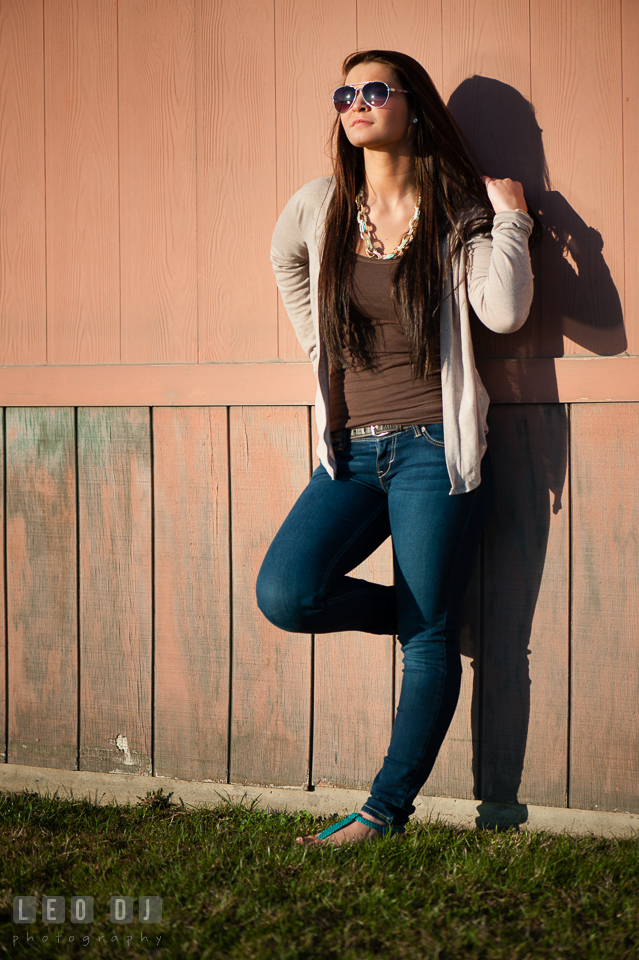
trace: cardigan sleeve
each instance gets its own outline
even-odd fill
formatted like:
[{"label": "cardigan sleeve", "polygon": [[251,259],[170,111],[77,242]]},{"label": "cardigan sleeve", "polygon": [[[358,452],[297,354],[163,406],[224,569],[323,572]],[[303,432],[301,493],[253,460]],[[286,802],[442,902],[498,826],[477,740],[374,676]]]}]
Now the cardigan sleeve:
[{"label": "cardigan sleeve", "polygon": [[303,187],[292,196],[278,219],[272,238],[270,258],[284,306],[303,350],[313,363],[317,360],[318,347],[315,329],[311,296],[311,258],[317,259],[317,240],[316,236],[317,220],[317,196],[326,195],[326,179],[319,178]]},{"label": "cardigan sleeve", "polygon": [[469,256],[467,282],[469,299],[474,311],[485,326],[497,333],[510,333],[519,329],[528,317],[533,295],[533,280],[528,243],[533,223],[528,214],[518,211],[503,211],[495,214],[492,231],[492,237],[480,236],[471,239],[467,247]]}]

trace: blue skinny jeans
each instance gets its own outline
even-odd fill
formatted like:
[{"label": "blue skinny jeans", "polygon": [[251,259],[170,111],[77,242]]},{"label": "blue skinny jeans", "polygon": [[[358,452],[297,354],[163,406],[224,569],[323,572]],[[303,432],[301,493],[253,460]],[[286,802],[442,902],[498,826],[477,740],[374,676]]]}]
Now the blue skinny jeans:
[{"label": "blue skinny jeans", "polygon": [[[332,480],[322,465],[317,468],[274,539],[263,562],[256,584],[258,606],[269,621],[287,632],[324,633],[354,630],[398,637],[404,655],[401,693],[388,751],[363,810],[392,825],[404,825],[415,810],[413,800],[429,776],[458,702],[461,674],[459,643],[460,611],[477,550],[492,504],[493,476],[488,451],[482,459],[480,485],[470,493],[449,495],[450,483],[445,461],[443,423],[414,427],[388,436],[350,440],[346,431],[333,447],[337,463],[336,480]],[[384,586],[347,575],[391,535],[393,548],[394,586]]]}]

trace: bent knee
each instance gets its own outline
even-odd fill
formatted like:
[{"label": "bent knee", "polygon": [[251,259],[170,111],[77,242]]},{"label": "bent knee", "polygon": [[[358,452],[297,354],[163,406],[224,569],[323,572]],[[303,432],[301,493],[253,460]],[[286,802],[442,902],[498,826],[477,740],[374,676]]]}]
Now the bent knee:
[{"label": "bent knee", "polygon": [[275,626],[288,632],[313,632],[308,623],[308,615],[305,611],[304,601],[294,582],[287,576],[270,572],[262,568],[258,576],[256,586],[257,605],[264,616]]}]

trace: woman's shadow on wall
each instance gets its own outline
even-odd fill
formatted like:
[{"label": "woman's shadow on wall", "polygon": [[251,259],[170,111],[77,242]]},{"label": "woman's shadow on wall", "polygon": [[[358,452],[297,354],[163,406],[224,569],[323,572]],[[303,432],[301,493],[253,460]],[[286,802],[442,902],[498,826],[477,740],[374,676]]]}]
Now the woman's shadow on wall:
[{"label": "woman's shadow on wall", "polygon": [[[566,406],[557,402],[519,406],[493,406],[489,415],[489,443],[495,471],[495,505],[484,539],[483,650],[466,652],[474,656],[473,716],[473,768],[475,797],[481,801],[562,805],[566,795],[567,614],[568,556],[558,570],[556,598],[544,593],[543,634],[554,629],[555,636],[544,639],[537,630],[535,656],[545,660],[545,671],[553,671],[553,654],[560,650],[564,662],[556,664],[557,682],[546,682],[535,704],[546,716],[536,715],[532,730],[538,741],[528,753],[536,759],[552,748],[560,755],[535,764],[530,777],[521,782],[529,736],[531,692],[529,661],[533,622],[547,556],[551,514],[561,512],[568,460],[568,427]],[[587,225],[561,194],[552,189],[540,130],[533,106],[512,87],[496,80],[476,76],[462,82],[447,104],[475,152],[482,174],[521,181],[527,199],[542,225],[542,241],[532,254],[535,294],[530,317],[520,332],[506,336],[489,333],[475,317],[471,320],[476,357],[547,357],[547,369],[543,371],[547,399],[558,399],[553,358],[564,355],[564,334],[585,351],[601,355],[619,354],[627,348],[620,299],[603,256],[602,235]],[[478,826],[494,825],[494,807],[479,805]],[[525,395],[526,383],[512,383],[514,396]],[[513,808],[513,823],[527,817]]]}]

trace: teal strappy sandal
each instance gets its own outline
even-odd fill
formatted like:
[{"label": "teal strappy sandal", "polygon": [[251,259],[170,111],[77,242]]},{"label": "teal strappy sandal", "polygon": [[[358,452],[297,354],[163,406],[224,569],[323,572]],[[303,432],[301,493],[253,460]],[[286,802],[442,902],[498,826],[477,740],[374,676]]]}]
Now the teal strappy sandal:
[{"label": "teal strappy sandal", "polygon": [[356,821],[375,829],[384,835],[389,833],[394,834],[402,834],[406,832],[404,826],[382,825],[367,819],[358,813],[352,813],[345,818],[326,828],[318,834],[317,839],[323,840],[352,822]]}]

